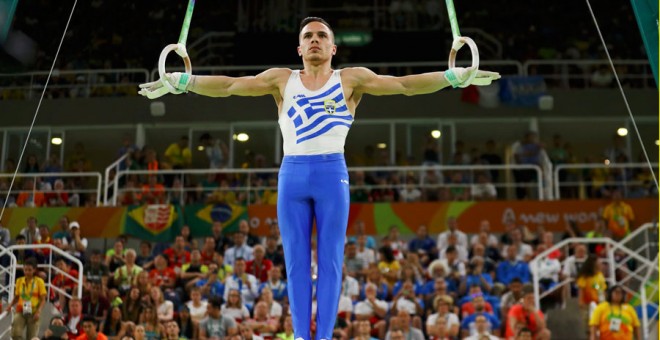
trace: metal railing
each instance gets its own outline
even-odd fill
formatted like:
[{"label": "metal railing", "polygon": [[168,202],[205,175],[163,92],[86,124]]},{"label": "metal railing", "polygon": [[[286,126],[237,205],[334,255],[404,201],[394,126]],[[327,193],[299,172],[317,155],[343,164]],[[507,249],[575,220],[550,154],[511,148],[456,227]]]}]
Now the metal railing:
[{"label": "metal railing", "polygon": [[[658,290],[657,282],[649,282],[649,279],[654,272],[656,278],[658,271],[658,261],[657,252],[653,258],[646,257],[631,249],[626,246],[628,242],[641,234],[657,228],[657,224],[648,223],[641,226],[619,243],[609,238],[568,238],[547,249],[535,257],[529,264],[531,274],[532,274],[536,306],[540,309],[540,301],[561,289],[567,293],[566,287],[575,282],[575,278],[567,277],[553,287],[540,293],[540,263],[546,260],[550,254],[556,250],[568,251],[567,246],[575,244],[601,244],[605,246],[605,258],[600,259],[600,263],[607,263],[608,271],[605,275],[609,286],[619,284],[627,293],[639,298],[641,302],[643,318],[642,323],[644,337],[642,338],[647,340],[651,324],[650,320],[654,320],[658,314],[658,303],[649,300],[646,290],[647,285],[652,288],[649,295],[653,296]],[[655,315],[650,316],[646,314],[646,305],[653,305],[656,309]],[[629,259],[637,262],[639,266],[633,270],[627,267]],[[625,259],[617,259],[617,254],[624,253]],[[624,276],[621,280],[617,280],[617,275]],[[633,283],[631,279],[636,279],[639,283]],[[566,263],[561,263],[563,268]]]},{"label": "metal railing", "polygon": [[[11,302],[14,296],[15,284],[15,277],[16,273],[15,270],[17,263],[16,257],[10,249],[0,245],[0,260],[6,256],[9,258],[9,266],[7,267],[0,266],[0,297],[3,301],[0,312],[0,319],[3,324],[5,319],[9,317],[9,325],[12,321],[12,313],[6,311],[7,303]],[[0,339],[4,339],[8,338],[8,333],[12,331],[10,326],[0,332]]]},{"label": "metal railing", "polygon": [[[376,189],[393,188],[398,189],[406,186],[406,178],[411,175],[415,178],[416,182],[409,185],[420,189],[459,188],[469,191],[476,183],[476,172],[486,173],[497,170],[507,171],[514,170],[532,170],[537,174],[534,181],[520,184],[508,182],[502,183],[486,183],[498,187],[508,188],[517,187],[524,187],[535,192],[539,200],[544,200],[542,171],[539,166],[533,165],[467,165],[463,166],[437,165],[435,166],[403,166],[381,167],[349,167],[347,171],[351,174],[362,172],[377,178],[389,178],[393,175],[397,177],[400,184],[383,183],[357,185],[351,184],[350,189]],[[140,187],[126,188],[120,188],[119,184],[123,177],[144,175],[149,176],[176,176],[180,182],[175,188],[163,188],[164,193],[171,193],[178,194],[180,202],[185,202],[185,196],[187,192],[199,191],[198,181],[192,186],[185,187],[190,175],[198,175],[221,174],[245,177],[240,186],[224,187],[214,187],[207,191],[220,191],[243,192],[248,203],[252,201],[253,191],[268,190],[276,190],[276,187],[269,185],[256,185],[252,182],[261,174],[274,176],[280,171],[276,167],[268,169],[201,169],[167,170],[152,171],[148,170],[129,170],[119,171],[115,177],[112,200],[112,205],[117,205],[120,193],[142,191]],[[464,181],[449,184],[442,180],[444,171],[456,173],[460,172]],[[431,175],[438,176],[439,181],[431,183],[429,179]],[[262,176],[262,180],[269,176]]]},{"label": "metal railing", "polygon": [[[75,90],[75,92],[63,95],[65,97],[85,98],[92,96],[116,96],[117,88],[128,87],[137,95],[136,88],[138,84],[149,81],[149,73],[147,69],[132,68],[128,69],[86,69],[78,70],[54,71],[48,87],[47,96],[58,90]],[[33,99],[43,90],[43,86],[49,74],[47,70],[22,73],[8,73],[0,74],[0,101],[4,96],[8,99]]]},{"label": "metal railing", "polygon": [[[544,59],[541,60],[533,59],[524,62],[524,75],[535,75],[543,77],[550,87],[575,88],[605,87],[614,86],[614,80],[609,61],[605,59],[597,60],[586,60],[572,59],[568,60]],[[613,61],[617,70],[618,75],[622,83],[636,87],[647,88],[655,88],[655,81],[648,60],[643,59],[637,60],[622,60],[618,59]],[[598,84],[599,79],[592,79],[594,72],[599,69],[603,69],[604,83]]]},{"label": "metal railing", "polygon": [[104,182],[103,201],[104,205],[108,205],[109,201],[109,190],[112,186],[114,189],[114,184],[117,180],[116,176],[110,180],[110,175],[111,171],[115,170],[115,176],[120,170],[121,164],[128,158],[129,154],[127,153],[120,157],[112,163],[106,168],[104,173],[105,177],[104,178]]},{"label": "metal railing", "polygon": [[[101,202],[101,191],[103,178],[99,172],[63,172],[55,173],[45,172],[43,173],[18,173],[15,178],[51,179],[62,178],[96,178],[96,189],[88,189],[80,188],[72,189],[66,188],[60,191],[62,192],[71,193],[79,193],[83,194],[88,193],[96,193],[96,205],[99,206]],[[41,193],[45,195],[51,193],[57,193],[53,190],[45,191],[38,187],[37,180],[33,180],[32,188],[28,190],[16,190],[12,189],[11,194],[29,193],[34,197],[36,193]],[[4,189],[0,189],[0,198],[4,198],[8,192],[5,187]],[[0,174],[0,183],[2,178],[12,178],[14,174]]]},{"label": "metal railing", "polygon": [[[623,190],[624,197],[627,197],[631,190],[631,186],[642,186],[645,184],[649,184],[653,185],[653,183],[646,183],[634,179],[631,175],[626,173],[625,169],[638,169],[645,170],[649,169],[649,164],[645,163],[612,163],[608,164],[602,163],[585,163],[581,164],[560,164],[555,166],[553,170],[554,194],[557,199],[561,199],[561,188],[569,188],[573,187],[577,189],[583,186],[593,183],[590,179],[583,179],[583,176],[580,174],[564,181],[560,180],[560,172],[563,171],[591,169],[607,169],[606,176],[615,171],[621,171],[624,176],[617,176],[615,181],[598,181],[603,185],[621,185]],[[657,170],[659,165],[653,162],[652,167]]]}]

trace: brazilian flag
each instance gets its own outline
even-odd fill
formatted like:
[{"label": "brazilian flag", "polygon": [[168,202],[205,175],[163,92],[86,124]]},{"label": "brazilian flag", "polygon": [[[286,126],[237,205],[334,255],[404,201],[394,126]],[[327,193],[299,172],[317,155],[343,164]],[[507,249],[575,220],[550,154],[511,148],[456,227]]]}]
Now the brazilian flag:
[{"label": "brazilian flag", "polygon": [[193,237],[202,237],[212,235],[212,225],[214,221],[220,221],[223,225],[223,234],[228,234],[237,231],[240,220],[248,218],[247,208],[244,206],[225,203],[218,203],[207,205],[191,205],[185,207],[185,219],[186,223],[190,228]]}]

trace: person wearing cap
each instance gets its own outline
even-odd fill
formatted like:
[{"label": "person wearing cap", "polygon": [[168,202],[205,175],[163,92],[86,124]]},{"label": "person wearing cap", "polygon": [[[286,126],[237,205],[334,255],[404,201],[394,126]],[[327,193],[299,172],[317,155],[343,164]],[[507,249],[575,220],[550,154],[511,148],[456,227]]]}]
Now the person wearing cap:
[{"label": "person wearing cap", "polygon": [[70,248],[67,252],[78,259],[84,264],[84,254],[87,248],[88,244],[88,240],[81,236],[80,228],[81,227],[78,221],[73,221],[69,224],[69,228],[71,233],[71,241]]}]

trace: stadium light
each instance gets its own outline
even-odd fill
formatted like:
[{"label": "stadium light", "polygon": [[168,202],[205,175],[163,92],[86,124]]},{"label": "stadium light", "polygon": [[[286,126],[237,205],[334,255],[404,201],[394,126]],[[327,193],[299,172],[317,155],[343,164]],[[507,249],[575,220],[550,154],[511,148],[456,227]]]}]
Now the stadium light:
[{"label": "stadium light", "polygon": [[441,137],[441,131],[437,130],[433,130],[432,132],[431,130],[431,136],[435,139],[437,139]]},{"label": "stadium light", "polygon": [[378,143],[377,146],[378,149],[383,149],[387,148],[387,147],[386,143]]},{"label": "stadium light", "polygon": [[238,141],[241,142],[245,142],[249,140],[249,135],[245,133],[239,133],[233,135],[233,139]]},{"label": "stadium light", "polygon": [[56,145],[61,145],[63,141],[61,137],[53,137],[51,140],[51,144]]},{"label": "stadium light", "polygon": [[197,148],[198,151],[204,151],[204,149],[205,149],[203,145],[199,145]]},{"label": "stadium light", "polygon": [[622,127],[617,129],[617,134],[622,137],[626,136],[628,134],[628,130],[626,128]]}]

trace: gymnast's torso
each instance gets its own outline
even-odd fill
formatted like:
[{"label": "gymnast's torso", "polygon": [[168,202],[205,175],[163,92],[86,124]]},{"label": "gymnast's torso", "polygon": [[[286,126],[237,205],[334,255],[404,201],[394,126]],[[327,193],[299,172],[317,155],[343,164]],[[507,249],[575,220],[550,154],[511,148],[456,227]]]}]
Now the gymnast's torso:
[{"label": "gymnast's torso", "polygon": [[345,140],[354,118],[347,102],[342,84],[340,70],[334,70],[325,84],[318,89],[313,91],[307,88],[303,83],[299,70],[292,70],[283,92],[278,121],[284,140],[284,155],[314,155],[343,153]]}]

